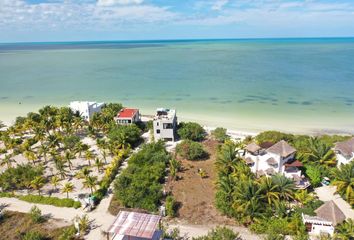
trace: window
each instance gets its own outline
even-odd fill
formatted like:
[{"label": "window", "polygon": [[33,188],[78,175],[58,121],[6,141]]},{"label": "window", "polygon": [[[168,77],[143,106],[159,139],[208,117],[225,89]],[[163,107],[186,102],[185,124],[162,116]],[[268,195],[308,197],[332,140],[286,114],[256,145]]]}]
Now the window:
[{"label": "window", "polygon": [[158,128],[156,131],[157,134],[160,134],[160,130]]},{"label": "window", "polygon": [[159,122],[157,122],[156,125],[159,126]]},{"label": "window", "polygon": [[173,129],[173,124],[171,123],[164,123],[163,126],[164,129]]}]

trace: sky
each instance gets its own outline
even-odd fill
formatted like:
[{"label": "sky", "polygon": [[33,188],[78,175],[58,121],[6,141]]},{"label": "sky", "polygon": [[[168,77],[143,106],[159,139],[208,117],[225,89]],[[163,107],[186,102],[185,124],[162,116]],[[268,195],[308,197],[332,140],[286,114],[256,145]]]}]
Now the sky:
[{"label": "sky", "polygon": [[108,40],[136,40],[159,39],[252,38],[305,37],[354,37],[354,0],[196,0],[0,0],[0,42],[75,41]]}]

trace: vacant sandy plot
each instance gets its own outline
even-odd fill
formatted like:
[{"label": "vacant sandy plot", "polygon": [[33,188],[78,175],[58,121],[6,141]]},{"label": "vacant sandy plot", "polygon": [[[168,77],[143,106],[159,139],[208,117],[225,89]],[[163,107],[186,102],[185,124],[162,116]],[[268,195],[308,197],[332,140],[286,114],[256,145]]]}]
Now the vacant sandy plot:
[{"label": "vacant sandy plot", "polygon": [[[218,144],[216,141],[208,139],[202,143],[205,148],[210,155],[208,159],[199,161],[190,161],[182,159],[183,170],[178,175],[180,180],[176,181],[168,180],[167,189],[171,191],[173,195],[180,205],[180,207],[176,221],[194,224],[234,224],[233,220],[221,215],[215,207],[215,183],[217,175],[214,164],[216,157],[216,151]],[[208,177],[202,179],[198,173],[198,169],[202,168],[206,172]]]}]

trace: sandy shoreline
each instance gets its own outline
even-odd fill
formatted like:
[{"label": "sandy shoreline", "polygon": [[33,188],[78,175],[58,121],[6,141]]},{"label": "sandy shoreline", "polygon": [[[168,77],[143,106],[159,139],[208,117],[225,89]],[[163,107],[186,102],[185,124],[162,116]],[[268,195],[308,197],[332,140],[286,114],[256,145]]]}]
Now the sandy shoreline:
[{"label": "sandy shoreline", "polygon": [[[210,131],[218,127],[226,128],[228,134],[236,138],[248,136],[254,136],[263,131],[273,130],[295,134],[318,135],[322,135],[327,134],[332,135],[336,134],[341,135],[354,135],[354,126],[344,126],[337,127],[329,126],[325,123],[318,123],[318,127],[314,128],[310,126],[306,127],[301,127],[285,122],[281,124],[267,124],[272,121],[268,119],[265,124],[259,125],[255,122],[253,123],[251,119],[247,120],[243,115],[238,118],[213,118],[210,112],[210,116],[194,115],[190,113],[184,113],[182,109],[181,111],[177,110],[178,122],[187,121],[199,122],[205,129]],[[0,119],[5,125],[10,126],[13,124],[17,116],[26,116],[27,112],[33,111],[37,113],[40,106],[36,106],[35,108],[29,106],[19,105],[18,108],[4,111],[0,111]],[[140,111],[147,120],[152,113],[153,115],[153,110],[150,109],[140,108]],[[62,105],[54,105],[57,106],[64,106]],[[235,124],[239,127],[234,127]]]}]

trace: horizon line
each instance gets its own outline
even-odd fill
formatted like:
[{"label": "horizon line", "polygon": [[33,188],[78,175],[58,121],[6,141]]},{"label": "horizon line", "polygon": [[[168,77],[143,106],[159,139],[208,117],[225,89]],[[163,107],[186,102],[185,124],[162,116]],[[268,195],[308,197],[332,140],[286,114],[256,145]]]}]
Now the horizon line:
[{"label": "horizon line", "polygon": [[92,43],[109,42],[115,43],[146,42],[156,42],[183,41],[187,42],[192,41],[222,41],[245,40],[288,40],[305,39],[303,40],[310,39],[350,39],[354,38],[354,36],[344,36],[330,37],[325,37],[261,37],[229,38],[187,38],[165,39],[148,39],[114,40],[71,40],[63,41],[65,40],[55,41],[25,41],[3,42],[0,41],[0,44],[43,44],[47,44],[70,43]]}]

